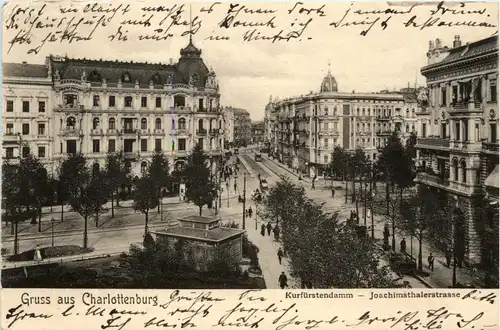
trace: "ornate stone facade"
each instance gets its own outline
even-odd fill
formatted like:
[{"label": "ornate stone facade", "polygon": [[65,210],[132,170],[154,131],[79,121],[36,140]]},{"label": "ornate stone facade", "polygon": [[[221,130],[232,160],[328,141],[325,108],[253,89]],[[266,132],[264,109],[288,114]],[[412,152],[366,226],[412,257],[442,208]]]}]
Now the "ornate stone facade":
[{"label": "ornate stone facade", "polygon": [[[435,44],[431,42],[428,55],[429,63],[420,70],[427,80],[428,92],[428,106],[420,116],[420,134],[417,143],[418,163],[422,169],[426,169],[426,173],[418,173],[417,182],[438,188],[449,193],[456,200],[461,217],[454,217],[455,232],[459,232],[461,238],[458,243],[463,251],[461,258],[470,263],[483,262],[482,256],[491,252],[484,245],[486,226],[498,233],[498,105],[497,101],[498,59],[498,37],[494,36],[461,46],[460,38],[456,35],[453,48],[441,47],[439,59],[434,58]],[[484,206],[475,201],[486,194],[487,202],[497,211],[496,221],[483,217]],[[498,264],[498,234],[496,238],[496,261]]]}]

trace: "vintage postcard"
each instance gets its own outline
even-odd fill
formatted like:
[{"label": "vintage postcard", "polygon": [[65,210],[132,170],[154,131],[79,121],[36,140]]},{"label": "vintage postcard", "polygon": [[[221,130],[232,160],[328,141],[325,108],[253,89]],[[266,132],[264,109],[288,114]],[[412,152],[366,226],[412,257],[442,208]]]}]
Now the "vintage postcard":
[{"label": "vintage postcard", "polygon": [[498,2],[247,2],[83,1],[13,0],[3,4],[2,64],[1,275],[1,329],[140,329],[144,328],[261,329],[499,329],[499,215]]}]

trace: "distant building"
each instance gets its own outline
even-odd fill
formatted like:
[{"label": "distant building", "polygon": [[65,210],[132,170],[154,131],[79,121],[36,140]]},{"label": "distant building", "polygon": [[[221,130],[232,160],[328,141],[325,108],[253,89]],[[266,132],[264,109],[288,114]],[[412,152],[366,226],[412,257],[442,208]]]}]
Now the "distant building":
[{"label": "distant building", "polygon": [[251,122],[250,115],[247,110],[237,108],[233,108],[234,118],[234,136],[233,140],[236,145],[247,145],[251,143]]},{"label": "distant building", "polygon": [[255,122],[251,124],[251,126],[252,144],[263,144],[265,141],[265,125],[263,121],[259,121],[261,122]]},{"label": "distant building", "polygon": [[183,247],[183,255],[189,262],[193,262],[196,270],[206,270],[210,267],[210,263],[218,256],[229,256],[238,262],[242,260],[242,237],[246,230],[222,227],[220,224],[220,219],[193,215],[178,219],[179,221],[179,226],[169,228],[162,232],[150,232],[157,243],[165,243],[173,247],[177,243],[181,240]]},{"label": "distant building", "polygon": [[19,157],[23,157],[30,153],[39,158],[48,171],[54,171],[54,164],[52,159],[54,135],[57,134],[56,124],[53,115],[52,80],[48,64],[44,65],[37,65],[24,63],[3,63],[3,97],[4,101],[2,114],[3,136],[2,142],[3,152],[3,159],[12,162],[18,161]]},{"label": "distant building", "polygon": [[397,132],[404,139],[408,138],[411,133],[417,133],[417,122],[418,104],[416,100],[417,89],[404,89],[399,92],[359,93],[347,93],[338,91],[338,83],[329,70],[321,84],[319,93],[311,93],[281,100],[271,100],[266,107],[265,127],[266,135],[272,153],[278,160],[299,171],[303,172],[312,177],[316,175],[322,176],[331,161],[331,155],[336,145],[352,152],[359,146],[371,160],[375,161],[379,149],[384,147],[393,131]]},{"label": "distant building", "polygon": [[224,149],[228,149],[232,147],[234,142],[234,132],[235,126],[234,128],[235,123],[234,114],[233,108],[226,106],[222,108],[223,119],[224,121]]},{"label": "distant building", "polygon": [[[416,182],[441,190],[452,196],[455,207],[453,218],[454,228],[450,228],[450,233],[454,230],[460,260],[473,264],[478,263],[498,265],[498,200],[499,196],[498,85],[498,35],[462,45],[459,36],[455,36],[452,48],[443,46],[439,39],[429,42],[428,64],[421,69],[421,73],[426,77],[428,90],[428,106],[423,108],[419,119],[421,127],[416,147],[419,166],[423,169],[417,176]],[[482,196],[486,197],[486,203],[477,201]],[[447,237],[444,245],[454,238]]]}]

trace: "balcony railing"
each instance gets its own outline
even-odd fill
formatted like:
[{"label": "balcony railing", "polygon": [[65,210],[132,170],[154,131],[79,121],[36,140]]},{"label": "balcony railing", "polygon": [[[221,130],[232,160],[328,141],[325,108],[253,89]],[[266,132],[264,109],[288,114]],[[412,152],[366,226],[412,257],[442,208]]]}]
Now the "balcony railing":
[{"label": "balcony railing", "polygon": [[211,129],[209,134],[212,136],[215,136],[220,134],[220,132],[221,134],[220,129]]},{"label": "balcony railing", "polygon": [[107,135],[115,135],[119,133],[119,130],[117,129],[107,129]]},{"label": "balcony railing", "polygon": [[102,135],[103,133],[103,132],[101,128],[97,128],[95,129],[91,129],[90,134],[91,136]]},{"label": "balcony railing", "polygon": [[137,159],[138,158],[138,154],[135,152],[124,152],[124,159],[127,160],[132,161]]},{"label": "balcony railing", "polygon": [[197,129],[196,131],[197,135],[202,136],[206,136],[207,134],[207,129]]},{"label": "balcony railing", "polygon": [[450,105],[452,109],[452,111],[456,111],[458,112],[470,110],[479,109],[481,108],[481,102],[477,101],[469,103],[462,103],[464,102],[459,103],[455,103]]},{"label": "balcony railing", "polygon": [[497,152],[498,154],[499,150],[499,144],[497,141],[496,143],[490,142],[483,142],[482,144],[482,148],[487,151]]},{"label": "balcony railing", "polygon": [[164,129],[154,129],[153,134],[158,135],[160,135],[165,134]]},{"label": "balcony railing", "polygon": [[442,177],[437,174],[432,174],[424,172],[420,172],[418,173],[417,174],[417,180],[422,182],[425,183],[433,183],[439,185],[447,186],[449,183],[449,181],[443,177]]},{"label": "balcony railing", "polygon": [[171,135],[187,135],[188,133],[187,129],[183,128],[176,128],[178,129],[173,129],[171,133]]},{"label": "balcony railing", "polygon": [[128,128],[124,128],[126,129],[122,129],[121,132],[121,133],[126,134],[135,134],[136,132],[136,130],[134,129]]},{"label": "balcony railing", "polygon": [[435,137],[433,138],[418,138],[417,141],[417,146],[424,147],[434,148],[443,149],[447,149],[450,147],[450,143],[449,139]]}]

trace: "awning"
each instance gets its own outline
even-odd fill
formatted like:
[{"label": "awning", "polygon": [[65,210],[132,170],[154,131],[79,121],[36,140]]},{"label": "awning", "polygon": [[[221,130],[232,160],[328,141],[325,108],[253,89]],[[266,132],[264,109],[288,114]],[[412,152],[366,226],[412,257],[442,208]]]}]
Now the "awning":
[{"label": "awning", "polygon": [[496,165],[493,171],[489,174],[484,183],[485,183],[486,186],[492,187],[498,189],[499,189],[499,165]]}]

